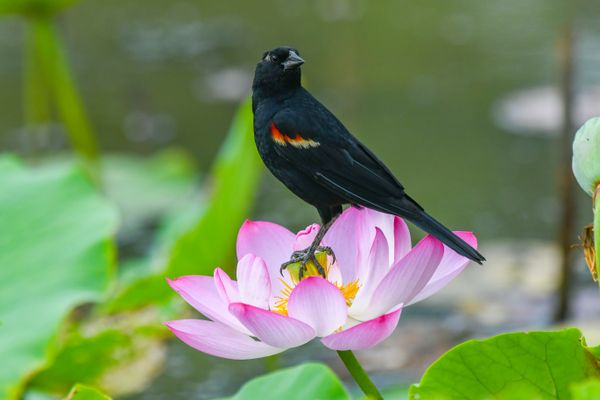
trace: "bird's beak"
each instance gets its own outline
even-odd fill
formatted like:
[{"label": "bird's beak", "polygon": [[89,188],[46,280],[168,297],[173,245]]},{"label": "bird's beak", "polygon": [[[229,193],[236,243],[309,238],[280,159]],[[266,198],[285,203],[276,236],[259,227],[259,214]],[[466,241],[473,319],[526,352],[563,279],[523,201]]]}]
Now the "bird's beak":
[{"label": "bird's beak", "polygon": [[287,60],[282,63],[284,70],[288,70],[297,68],[305,62],[298,54],[293,51],[290,51]]}]

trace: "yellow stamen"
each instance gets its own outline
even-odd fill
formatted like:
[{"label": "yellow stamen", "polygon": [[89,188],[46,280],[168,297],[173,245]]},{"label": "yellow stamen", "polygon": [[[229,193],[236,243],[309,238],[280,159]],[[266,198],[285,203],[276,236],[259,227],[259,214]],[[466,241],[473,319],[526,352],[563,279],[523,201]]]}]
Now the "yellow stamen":
[{"label": "yellow stamen", "polygon": [[336,283],[336,285],[343,294],[346,301],[347,306],[350,307],[357,293],[361,286],[358,280],[359,279],[352,281],[345,285]]},{"label": "yellow stamen", "polygon": [[[296,263],[288,266],[287,270],[290,275],[293,284],[290,284],[282,278],[278,278],[284,286],[279,295],[275,296],[277,300],[275,301],[273,311],[288,316],[288,311],[287,307],[290,294],[294,288],[299,282],[299,273],[300,263]],[[346,301],[347,306],[350,307],[361,286],[358,279],[345,284],[335,282],[336,287],[341,291]],[[325,274],[325,279],[327,279],[331,266],[329,262],[329,257],[323,251],[315,254],[320,265],[324,266]],[[322,276],[313,262],[309,261],[306,265],[306,269],[302,277],[304,279],[310,276]]]}]

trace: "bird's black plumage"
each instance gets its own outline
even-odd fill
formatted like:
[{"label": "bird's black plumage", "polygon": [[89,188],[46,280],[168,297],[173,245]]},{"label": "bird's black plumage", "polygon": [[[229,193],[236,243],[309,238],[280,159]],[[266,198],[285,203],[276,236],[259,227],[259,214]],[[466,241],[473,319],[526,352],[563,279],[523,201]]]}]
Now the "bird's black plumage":
[{"label": "bird's black plumage", "polygon": [[481,254],[425,212],[419,204],[406,194],[404,188],[388,169],[374,154],[352,135],[332,113],[301,86],[300,66],[303,62],[296,49],[281,46],[265,53],[256,68],[252,96],[255,138],[259,153],[268,169],[293,192],[305,201],[316,207],[324,224],[340,213],[344,204],[356,205],[403,217],[437,238],[460,254],[480,263],[486,259]]}]

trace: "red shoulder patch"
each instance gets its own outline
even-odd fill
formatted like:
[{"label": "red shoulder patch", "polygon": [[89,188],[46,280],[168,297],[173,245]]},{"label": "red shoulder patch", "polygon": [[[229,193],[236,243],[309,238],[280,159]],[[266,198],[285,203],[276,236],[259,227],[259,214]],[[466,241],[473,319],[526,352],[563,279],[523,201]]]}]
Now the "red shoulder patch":
[{"label": "red shoulder patch", "polygon": [[306,149],[313,147],[317,147],[321,144],[311,139],[306,139],[296,132],[295,136],[293,138],[287,135],[282,133],[275,124],[273,121],[271,124],[271,136],[274,141],[278,144],[284,146],[288,144],[292,145],[293,147]]},{"label": "red shoulder patch", "polygon": [[280,131],[277,127],[273,121],[271,124],[271,136],[273,140],[277,143],[282,145],[286,145],[286,136],[280,132]]}]

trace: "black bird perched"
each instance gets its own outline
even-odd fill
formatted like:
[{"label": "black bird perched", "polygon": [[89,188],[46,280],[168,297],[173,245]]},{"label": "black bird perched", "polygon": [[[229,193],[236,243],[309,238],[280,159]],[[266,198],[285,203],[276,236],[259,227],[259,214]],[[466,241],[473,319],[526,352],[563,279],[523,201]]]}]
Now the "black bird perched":
[{"label": "black bird perched", "polygon": [[434,236],[456,252],[480,264],[486,259],[481,254],[424,211],[420,205],[405,193],[404,188],[385,165],[364,145],[354,137],[330,111],[301,86],[301,74],[300,67],[304,62],[295,48],[279,47],[264,53],[256,68],[253,84],[252,102],[254,117],[254,131],[257,148],[267,168],[297,196],[317,208],[323,224],[311,246],[305,250],[293,254],[290,261],[282,265],[282,269],[293,262],[301,262],[300,276],[309,260],[313,261],[323,275],[323,270],[316,260],[314,253],[319,250],[329,250],[318,246],[334,220],[342,211],[342,205],[347,204],[368,208],[402,217]]}]

